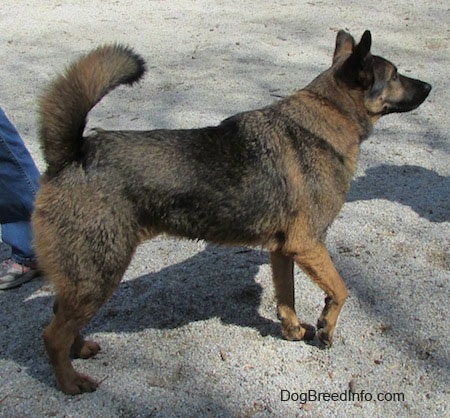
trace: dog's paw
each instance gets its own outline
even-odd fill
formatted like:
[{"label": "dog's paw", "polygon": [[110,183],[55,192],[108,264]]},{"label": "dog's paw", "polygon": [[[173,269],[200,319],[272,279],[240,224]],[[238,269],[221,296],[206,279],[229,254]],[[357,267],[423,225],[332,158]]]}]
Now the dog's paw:
[{"label": "dog's paw", "polygon": [[100,345],[94,341],[92,341],[86,340],[88,341],[84,341],[84,343],[77,354],[79,358],[86,359],[90,358],[96,355],[100,350]]},{"label": "dog's paw", "polygon": [[332,335],[331,335],[323,329],[319,329],[317,333],[318,346],[322,349],[326,349],[331,348],[332,344]]},{"label": "dog's paw", "polygon": [[309,341],[313,339],[315,335],[315,328],[308,324],[304,324],[298,325],[294,325],[282,326],[282,334],[285,339],[292,341],[297,341],[304,340]]},{"label": "dog's paw", "polygon": [[299,325],[295,326],[296,325],[290,325],[286,326],[282,326],[282,336],[286,339],[292,341],[298,341],[302,340],[305,333],[305,329]]},{"label": "dog's paw", "polygon": [[71,376],[59,381],[59,385],[62,391],[67,394],[71,395],[75,395],[87,392],[92,392],[96,390],[99,385],[96,381],[89,377],[89,376],[74,372]]},{"label": "dog's paw", "polygon": [[79,335],[75,340],[71,348],[71,357],[74,358],[88,359],[96,355],[100,350],[100,345],[94,341],[85,340]]}]

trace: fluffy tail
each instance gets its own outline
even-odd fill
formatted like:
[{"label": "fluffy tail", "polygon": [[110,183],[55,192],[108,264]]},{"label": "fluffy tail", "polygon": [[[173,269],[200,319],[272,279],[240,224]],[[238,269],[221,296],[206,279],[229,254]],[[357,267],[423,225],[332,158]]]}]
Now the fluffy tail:
[{"label": "fluffy tail", "polygon": [[39,103],[40,123],[40,139],[46,161],[48,165],[46,176],[52,177],[66,165],[79,159],[82,155],[82,140],[88,112],[110,91],[121,84],[132,84],[140,79],[146,71],[145,61],[130,48],[115,44],[100,47],[85,55],[75,62],[61,75],[54,81],[40,99]]}]

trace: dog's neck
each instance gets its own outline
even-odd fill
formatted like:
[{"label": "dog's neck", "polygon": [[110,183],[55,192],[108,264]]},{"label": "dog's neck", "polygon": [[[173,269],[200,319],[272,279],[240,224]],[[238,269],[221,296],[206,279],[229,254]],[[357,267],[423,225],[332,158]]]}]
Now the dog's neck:
[{"label": "dog's neck", "polygon": [[[357,160],[359,153],[359,146],[362,140],[366,139],[370,134],[372,130],[372,125],[370,121],[366,116],[364,119],[364,128],[357,122],[361,115],[351,114],[343,111],[341,107],[336,105],[333,101],[317,92],[307,89],[303,89],[284,99],[280,104],[283,108],[283,112],[312,133],[326,141],[341,155],[345,158],[345,163],[352,172],[356,169]],[[324,107],[329,108],[325,118],[322,112],[315,112],[314,109]],[[310,106],[311,102],[315,102],[317,106]]]}]

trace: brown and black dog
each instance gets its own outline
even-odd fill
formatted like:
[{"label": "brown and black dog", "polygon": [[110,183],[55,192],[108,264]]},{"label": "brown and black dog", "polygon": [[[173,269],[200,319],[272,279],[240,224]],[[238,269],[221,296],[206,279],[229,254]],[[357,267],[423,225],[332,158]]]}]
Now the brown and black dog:
[{"label": "brown and black dog", "polygon": [[98,353],[99,344],[84,339],[79,333],[116,289],[139,243],[162,233],[230,245],[262,246],[269,249],[278,310],[283,336],[290,340],[312,339],[315,329],[300,322],[295,313],[293,267],[295,261],[326,294],[325,305],[317,324],[318,342],[330,347],[339,312],[347,297],[347,290],[324,245],[326,231],[342,207],[355,169],[360,145],[371,133],[373,123],[387,113],[415,110],[432,90],[429,84],[400,75],[393,64],[381,57],[371,55],[371,33],[366,31],[357,45],[350,35],[341,30],[337,36],[332,66],[303,89],[265,108],[238,114],[225,120],[217,126],[188,130],[121,131],[98,131],[83,137],[87,114],[108,92],[121,84],[133,84],[145,73],[144,60],[130,49],[119,45],[103,46],[82,57],[52,84],[40,100],[41,140],[48,167],[43,178],[33,217],[36,250],[40,266],[55,288],[56,296],[53,319],[44,334],[45,345],[60,388],[69,395],[95,390],[99,383],[73,370],[70,355],[88,358]]}]

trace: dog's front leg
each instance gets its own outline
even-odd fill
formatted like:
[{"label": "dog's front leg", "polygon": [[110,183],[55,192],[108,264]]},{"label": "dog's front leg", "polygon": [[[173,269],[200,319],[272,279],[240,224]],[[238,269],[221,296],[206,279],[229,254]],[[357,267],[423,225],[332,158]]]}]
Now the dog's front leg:
[{"label": "dog's front leg", "polygon": [[303,246],[299,251],[295,253],[294,259],[298,264],[327,295],[325,299],[325,306],[319,318],[317,325],[318,330],[317,335],[320,342],[327,348],[331,346],[334,331],[338,317],[348,295],[347,289],[340,275],[337,271],[325,246],[318,242],[307,247]]},{"label": "dog's front leg", "polygon": [[273,251],[271,254],[271,262],[277,305],[277,311],[278,317],[281,321],[283,337],[289,340],[309,340],[314,338],[315,328],[307,324],[300,323],[295,311],[295,300],[294,283],[293,268],[294,266],[292,257],[284,255],[281,251]]}]

